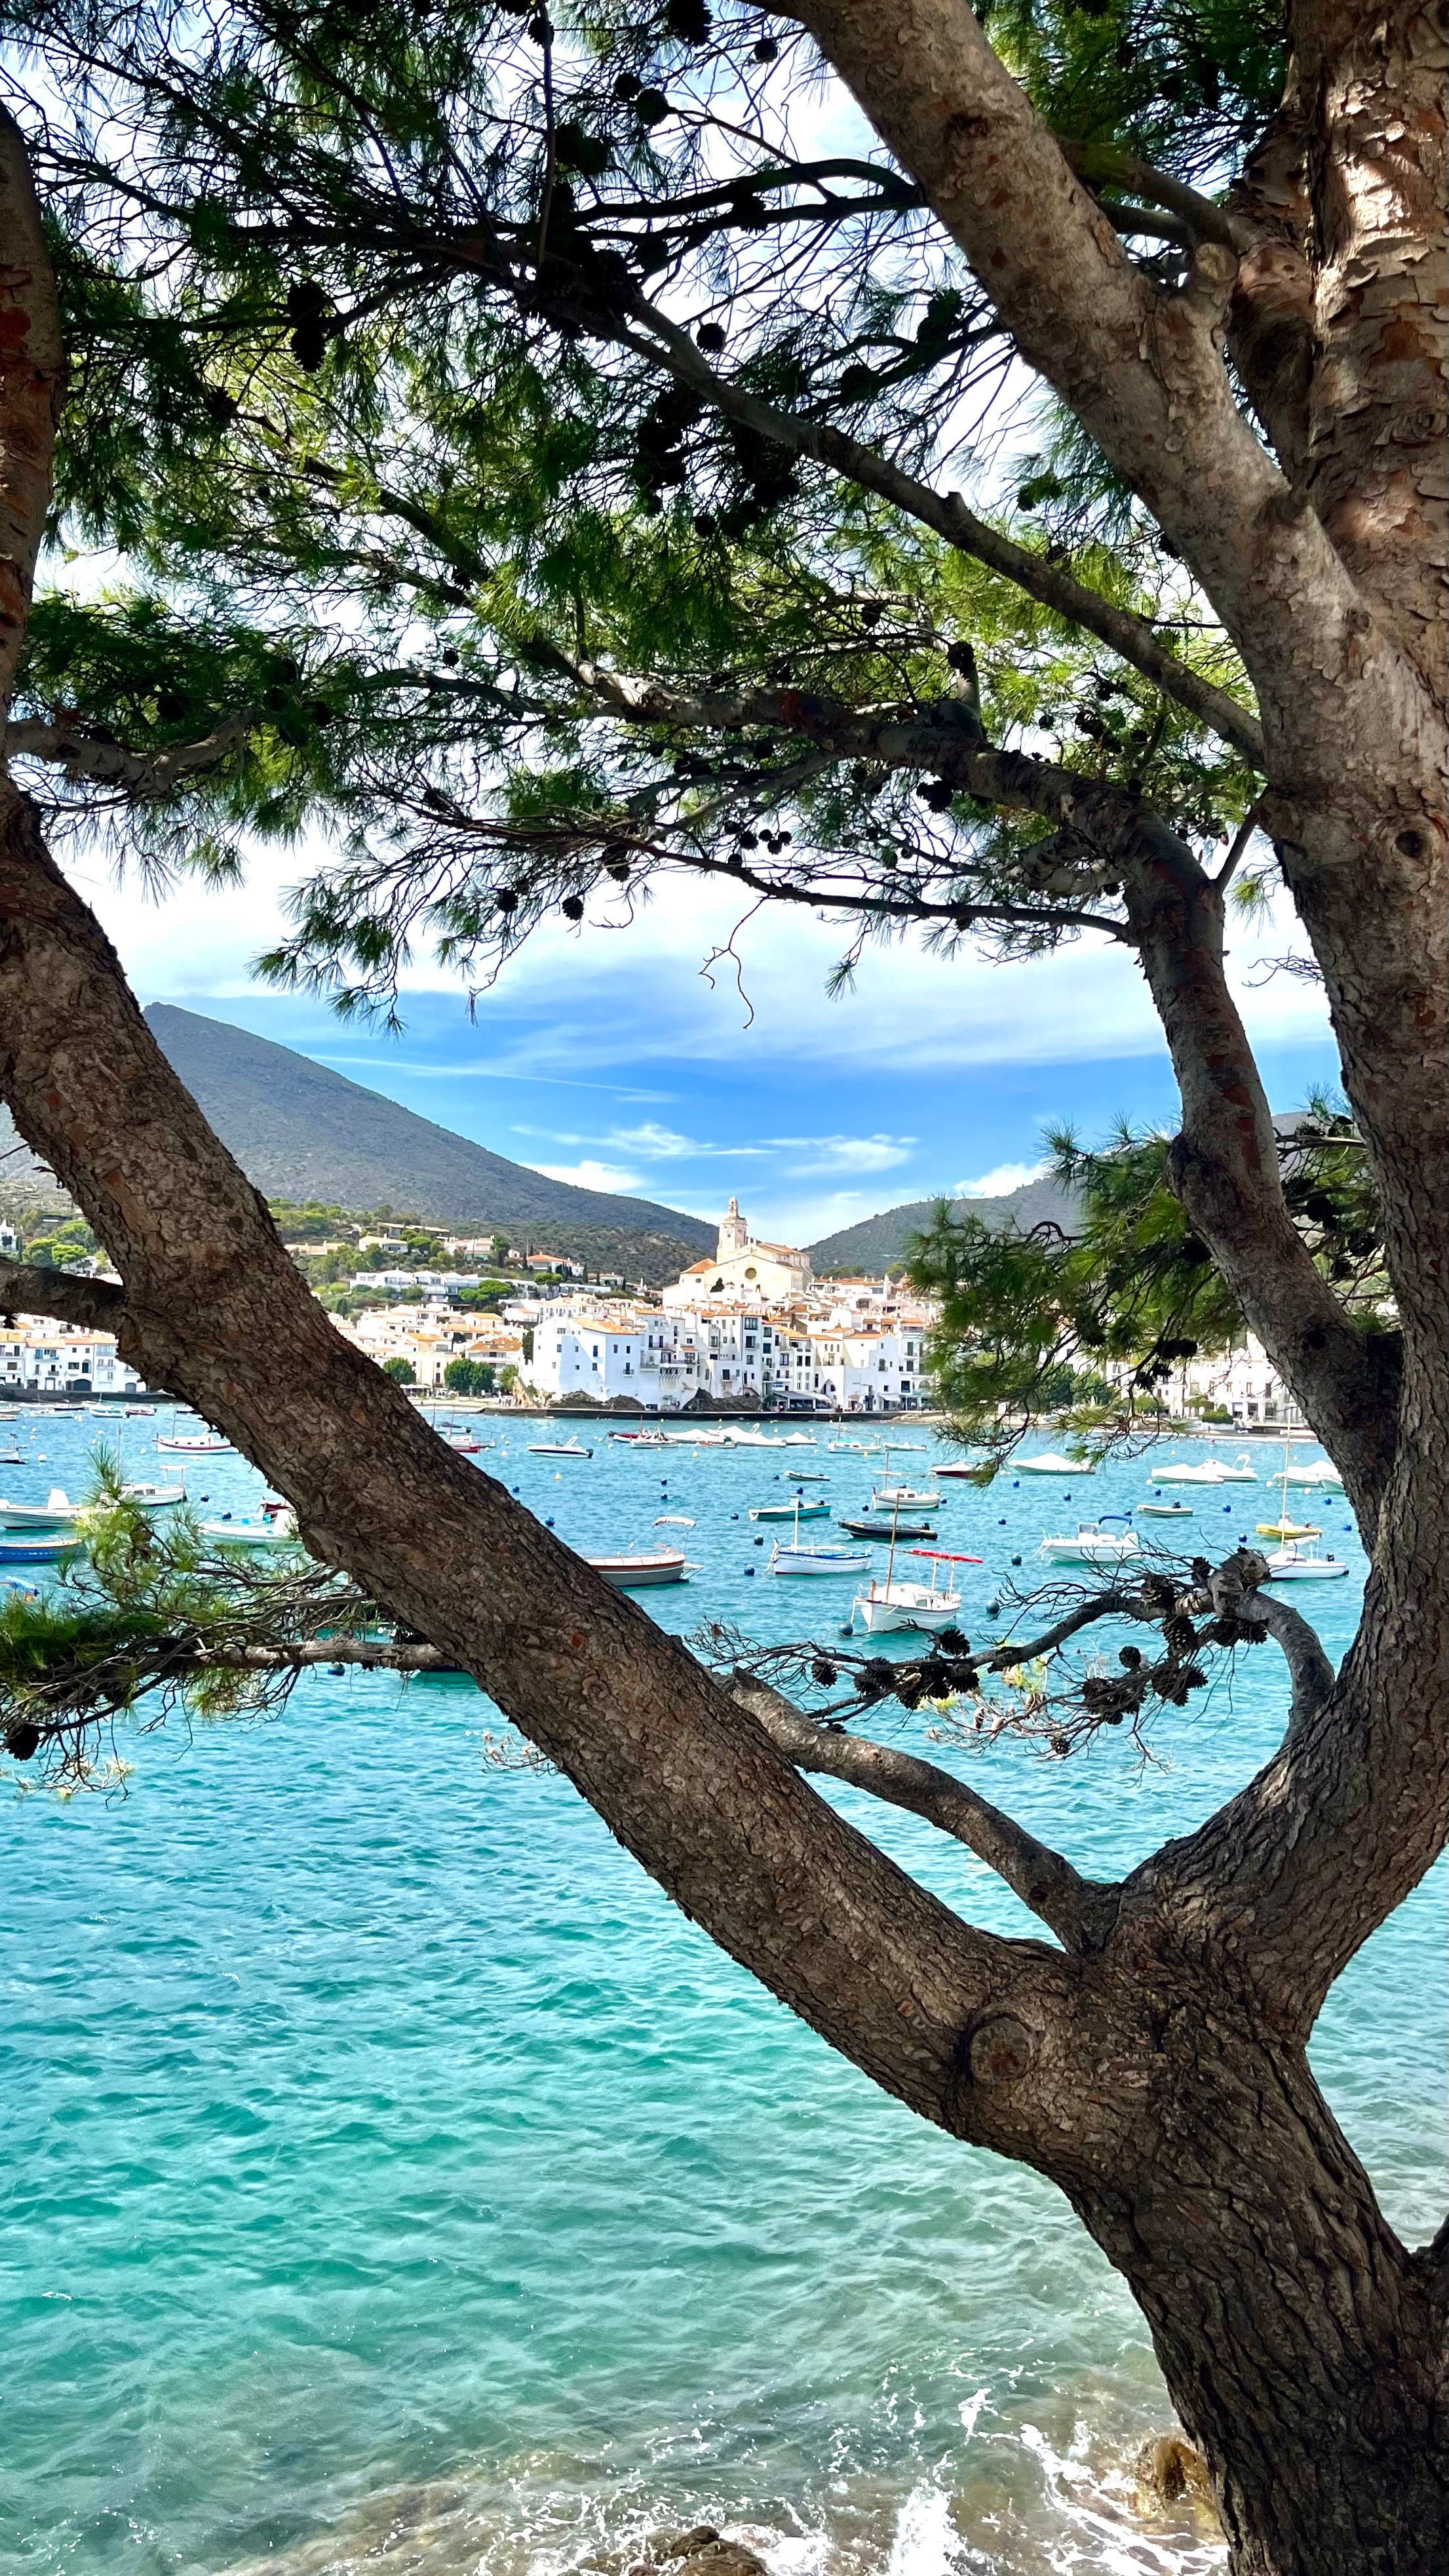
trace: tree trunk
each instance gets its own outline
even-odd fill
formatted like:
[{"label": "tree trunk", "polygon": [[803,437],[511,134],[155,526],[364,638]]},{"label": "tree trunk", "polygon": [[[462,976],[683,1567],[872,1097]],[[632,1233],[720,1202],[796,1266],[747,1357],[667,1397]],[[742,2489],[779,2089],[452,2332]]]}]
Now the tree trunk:
[{"label": "tree trunk", "polygon": [[1207,2458],[1236,2576],[1442,2576],[1449,2559],[1449,2384],[1444,2266],[1431,2254],[1410,2255],[1385,2223],[1366,2177],[1296,2049],[1269,2049],[1224,2015],[1222,1993],[1207,1991],[1196,2014],[1178,2015],[1166,2049],[1179,2057],[1150,2165],[1129,2191],[1072,2195],[1083,2219],[1139,2300],[1181,2422]]}]

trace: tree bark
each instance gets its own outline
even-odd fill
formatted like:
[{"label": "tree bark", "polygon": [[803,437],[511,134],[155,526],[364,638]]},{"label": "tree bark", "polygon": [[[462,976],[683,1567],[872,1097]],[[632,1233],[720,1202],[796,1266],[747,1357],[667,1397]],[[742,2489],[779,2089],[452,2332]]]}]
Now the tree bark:
[{"label": "tree bark", "polygon": [[1137,2296],[1184,2427],[1209,2461],[1235,2576],[1442,2576],[1449,2539],[1449,2412],[1444,2301],[1430,2262],[1408,2253],[1385,2224],[1368,2181],[1295,2048],[1269,2048],[1225,2007],[1220,1988],[1186,2028],[1183,1998],[1164,2011],[1160,2049],[1178,2068],[1164,2083],[1150,2159],[1134,2176],[1073,2195],[1081,2217]]}]

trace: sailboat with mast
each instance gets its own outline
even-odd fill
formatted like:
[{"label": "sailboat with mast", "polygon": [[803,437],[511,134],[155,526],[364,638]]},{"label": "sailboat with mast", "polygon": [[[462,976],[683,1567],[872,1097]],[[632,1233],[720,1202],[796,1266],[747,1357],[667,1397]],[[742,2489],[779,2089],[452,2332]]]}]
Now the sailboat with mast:
[{"label": "sailboat with mast", "polygon": [[929,1582],[896,1578],[895,1569],[897,1553],[900,1500],[893,1505],[892,1533],[884,1583],[873,1577],[868,1586],[855,1597],[852,1609],[852,1626],[858,1617],[867,1635],[914,1629],[935,1634],[953,1625],[961,1608],[961,1595],[952,1578],[941,1581],[939,1567],[982,1563],[981,1557],[916,1546],[909,1553],[931,1561]]}]

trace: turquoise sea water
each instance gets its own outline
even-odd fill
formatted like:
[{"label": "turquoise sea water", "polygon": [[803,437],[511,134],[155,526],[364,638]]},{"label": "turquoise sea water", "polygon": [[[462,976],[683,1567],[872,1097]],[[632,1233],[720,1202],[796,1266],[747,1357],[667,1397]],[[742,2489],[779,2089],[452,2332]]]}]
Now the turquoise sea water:
[{"label": "turquoise sea water", "polygon": [[[382,2567],[432,2576],[548,2576],[657,2522],[713,2521],[751,2537],[778,2576],[1046,2576],[1046,2570],[1205,2576],[1219,2553],[1192,2519],[1139,2520],[1127,2494],[1131,2452],[1170,2412],[1132,2302],[1048,2185],[1005,2162],[954,2146],[877,2093],[684,1922],[561,1779],[484,1765],[485,1703],[466,1685],[312,1678],[280,1719],[132,1742],[129,1794],[62,1805],[0,1791],[5,2184],[0,2219],[4,2566],[90,2575]],[[769,1580],[746,1515],[791,1461],[768,1452],[633,1452],[600,1442],[587,1464],[532,1459],[517,1421],[481,1461],[585,1548],[643,1541],[664,1511],[690,1514],[697,1577],[649,1603],[673,1627],[727,1614],[762,1638],[833,1633],[852,1587]],[[1340,1981],[1314,2043],[1319,2072],[1394,2221],[1416,2240],[1443,2205],[1444,1880],[1437,1872]],[[1264,1648],[1224,1691],[1163,1726],[1163,1767],[1140,1774],[1116,1741],[1060,1769],[1008,1747],[954,1760],[1092,1872],[1116,1871],[1211,1808],[1271,1747],[1284,1701],[1276,1658]],[[962,1621],[980,1639],[996,1588],[1045,1532],[1145,1498],[1142,1462],[1086,1480],[947,1489],[940,1543],[977,1550]],[[841,1806],[975,1921],[1028,1924],[984,1867],[922,1826],[840,1791]],[[0,1469],[0,1491],[30,1500],[79,1479],[96,1422],[20,1419],[23,1466]],[[1336,1651],[1350,1636],[1362,1562],[1339,1505],[1318,1514],[1355,1576],[1294,1594]],[[1264,1487],[1194,1496],[1196,1546],[1270,1518]],[[189,1471],[214,1508],[242,1508],[260,1481],[234,1458]],[[813,1459],[838,1507],[864,1502],[869,1465],[825,1447]],[[128,1472],[158,1473],[149,1425],[129,1423]]]}]

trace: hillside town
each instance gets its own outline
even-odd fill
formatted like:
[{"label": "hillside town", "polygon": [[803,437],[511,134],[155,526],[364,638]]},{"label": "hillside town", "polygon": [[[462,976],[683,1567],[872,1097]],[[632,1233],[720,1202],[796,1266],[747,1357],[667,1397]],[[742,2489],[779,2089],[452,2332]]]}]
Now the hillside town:
[{"label": "hillside town", "polygon": [[[644,1412],[783,1411],[876,1417],[929,1412],[931,1303],[893,1275],[816,1279],[807,1251],[755,1237],[732,1197],[711,1259],[696,1262],[657,1292],[610,1272],[587,1279],[581,1262],[508,1248],[497,1238],[442,1238],[448,1259],[511,1255],[521,1274],[510,1288],[481,1270],[381,1267],[355,1273],[352,1285],[369,1300],[357,1313],[335,1312],[336,1328],[423,1398],[485,1396],[523,1408]],[[25,1400],[142,1398],[147,1392],[108,1334],[17,1315],[0,1323],[0,1394]],[[1166,1393],[1170,1411],[1255,1428],[1300,1429],[1303,1418],[1262,1346],[1250,1334],[1230,1352],[1181,1362]],[[394,1245],[387,1233],[362,1239],[360,1248],[386,1254]],[[351,1251],[339,1244],[295,1247],[298,1252]],[[463,1302],[495,1290],[483,1306]]]}]

